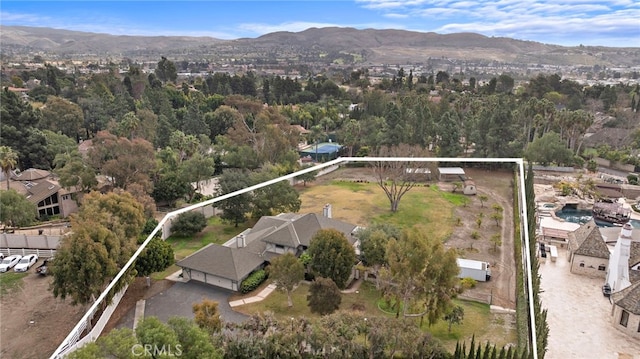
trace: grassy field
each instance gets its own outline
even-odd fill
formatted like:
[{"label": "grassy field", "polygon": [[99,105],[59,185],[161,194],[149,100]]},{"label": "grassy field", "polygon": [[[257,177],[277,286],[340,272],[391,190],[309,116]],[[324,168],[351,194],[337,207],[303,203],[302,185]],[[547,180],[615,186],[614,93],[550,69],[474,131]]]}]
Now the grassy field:
[{"label": "grassy field", "polygon": [[16,289],[18,289],[22,284],[22,279],[28,275],[27,271],[18,273],[11,271],[0,274],[0,297],[9,294]]},{"label": "grassy field", "polygon": [[336,180],[327,185],[314,185],[302,189],[300,197],[302,201],[300,213],[307,213],[311,212],[322,213],[323,206],[329,202],[332,206],[333,217],[351,223],[363,226],[368,226],[375,223],[387,223],[402,227],[420,226],[430,233],[441,239],[445,239],[452,231],[455,225],[453,217],[453,209],[467,199],[463,194],[439,191],[435,186],[416,186],[406,193],[400,202],[398,211],[390,212],[390,203],[383,191],[377,184],[345,181]]}]

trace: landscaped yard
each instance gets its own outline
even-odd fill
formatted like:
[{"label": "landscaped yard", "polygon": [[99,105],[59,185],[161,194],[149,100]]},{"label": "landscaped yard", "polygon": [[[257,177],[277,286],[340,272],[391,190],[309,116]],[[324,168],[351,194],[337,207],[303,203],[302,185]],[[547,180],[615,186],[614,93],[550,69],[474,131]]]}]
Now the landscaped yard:
[{"label": "landscaped yard", "polygon": [[[336,174],[296,188],[300,191],[301,207],[299,213],[322,213],[325,204],[331,204],[333,218],[362,226],[369,226],[375,223],[386,223],[401,227],[419,226],[427,233],[446,242],[455,233],[460,238],[460,221],[471,224],[475,228],[476,212],[489,208],[481,208],[477,198],[440,189],[435,185],[421,184],[411,189],[402,199],[397,212],[391,212],[389,202],[382,189],[373,181],[355,181],[341,178],[339,169]],[[514,315],[489,313],[489,305],[456,299],[456,303],[465,309],[465,317],[461,325],[454,325],[448,332],[448,323],[442,320],[429,327],[425,321],[423,329],[442,340],[444,345],[452,351],[457,340],[470,341],[475,334],[476,342],[489,341],[499,346],[517,342],[513,322]],[[301,284],[292,295],[294,306],[289,309],[285,293],[275,291],[263,301],[234,308],[239,311],[248,314],[270,311],[282,319],[297,317],[318,318],[315,314],[310,313],[306,300],[309,285]],[[215,217],[209,220],[209,226],[202,232],[192,238],[169,238],[178,260],[183,258],[210,243],[222,244],[245,229],[253,226],[253,221],[240,227],[225,224]],[[357,293],[344,293],[340,310],[361,310],[366,316],[394,315],[385,313],[377,307],[381,296],[372,284],[364,282]],[[153,276],[159,279],[180,269],[175,264],[162,273]],[[249,295],[257,293],[264,285]],[[490,230],[486,224],[483,230]]]},{"label": "landscaped yard", "polygon": [[[490,313],[489,305],[475,302],[460,300],[455,300],[455,304],[464,307],[464,319],[462,325],[453,325],[451,332],[448,332],[448,323],[442,320],[431,326],[424,320],[423,329],[442,341],[446,348],[453,350],[457,340],[470,341],[475,334],[476,342],[484,342],[488,340],[500,346],[516,342],[516,333],[512,330],[505,330],[504,321],[509,319],[503,315]],[[268,311],[272,312],[277,319],[284,320],[303,317],[310,318],[320,318],[317,314],[311,313],[307,305],[308,284],[301,284],[292,292],[293,307],[288,307],[286,293],[275,291],[262,301],[237,307],[233,309],[248,315],[256,314]],[[384,313],[378,306],[381,297],[374,284],[363,282],[357,293],[343,293],[340,310],[352,311],[361,311],[365,317],[384,316],[394,317],[394,314]],[[419,325],[420,318],[410,318],[415,321]]]}]

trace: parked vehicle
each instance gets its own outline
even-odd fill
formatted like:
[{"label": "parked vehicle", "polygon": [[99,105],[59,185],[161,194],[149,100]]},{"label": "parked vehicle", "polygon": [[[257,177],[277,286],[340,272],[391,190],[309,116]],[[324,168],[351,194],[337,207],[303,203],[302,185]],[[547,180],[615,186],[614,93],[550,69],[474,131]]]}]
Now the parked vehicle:
[{"label": "parked vehicle", "polygon": [[37,261],[38,260],[38,256],[34,254],[30,254],[22,257],[19,262],[15,265],[14,270],[16,272],[24,272],[28,271],[30,267],[34,265]]},{"label": "parked vehicle", "polygon": [[40,274],[41,275],[47,275],[48,273],[48,266],[52,261],[54,257],[50,257],[45,259],[44,259],[43,263],[39,266],[36,269],[36,273]]},{"label": "parked vehicle", "polygon": [[609,284],[607,283],[605,283],[602,288],[603,294],[606,297],[610,297],[611,293],[611,288]]},{"label": "parked vehicle", "polygon": [[460,270],[458,277],[461,278],[471,278],[482,282],[490,280],[491,276],[490,264],[486,262],[474,260],[457,258],[457,263]]},{"label": "parked vehicle", "polygon": [[1,263],[0,264],[0,273],[3,272],[7,272],[7,271],[15,266],[21,260],[22,256],[18,255],[12,255],[3,259]]}]

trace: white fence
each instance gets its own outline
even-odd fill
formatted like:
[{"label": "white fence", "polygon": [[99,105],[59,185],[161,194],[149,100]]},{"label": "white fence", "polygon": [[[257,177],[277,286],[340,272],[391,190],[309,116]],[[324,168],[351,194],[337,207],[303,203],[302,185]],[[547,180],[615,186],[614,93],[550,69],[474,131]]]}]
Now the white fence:
[{"label": "white fence", "polygon": [[31,254],[34,254],[38,256],[38,258],[46,258],[55,256],[56,250],[54,249],[43,249],[13,248],[1,248],[0,252],[6,256],[15,255],[19,255],[23,256]]},{"label": "white fence", "polygon": [[75,333],[73,340],[67,342],[69,345],[61,349],[60,356],[64,356],[89,343],[97,339],[102,333],[111,316],[116,309],[127,290],[128,284],[115,295],[112,302],[103,312],[95,325],[88,334],[80,339],[81,332],[84,332],[89,325],[91,319],[95,314],[95,310],[87,321],[81,322],[85,325],[81,325]]}]

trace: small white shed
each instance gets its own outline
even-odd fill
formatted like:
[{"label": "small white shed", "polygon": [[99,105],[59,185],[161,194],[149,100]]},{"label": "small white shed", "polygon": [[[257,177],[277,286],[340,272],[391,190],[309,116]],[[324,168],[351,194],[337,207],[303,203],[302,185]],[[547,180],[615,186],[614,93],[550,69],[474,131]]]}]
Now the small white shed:
[{"label": "small white shed", "polygon": [[438,177],[439,181],[451,182],[456,181],[463,181],[466,179],[464,170],[460,167],[438,167]]}]

